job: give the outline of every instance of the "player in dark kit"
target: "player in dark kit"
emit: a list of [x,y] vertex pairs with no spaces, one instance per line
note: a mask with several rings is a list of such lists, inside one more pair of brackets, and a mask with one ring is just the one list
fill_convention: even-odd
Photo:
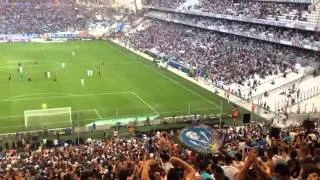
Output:
[[31,83],[32,80],[30,76],[28,79],[28,81]]
[[10,72],[8,79],[10,82],[12,78],[12,76]]
[[98,74],[100,78],[101,76],[101,66],[99,66],[98,69]]
[[22,67],[21,68],[21,63],[19,61],[18,66],[17,72],[19,73],[20,72]]

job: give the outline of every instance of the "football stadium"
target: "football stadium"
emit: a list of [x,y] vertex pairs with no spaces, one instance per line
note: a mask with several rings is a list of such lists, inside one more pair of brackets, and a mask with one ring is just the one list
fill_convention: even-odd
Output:
[[53,179],[76,180],[98,179],[109,180],[283,180],[295,179],[302,180],[320,180],[320,0],[97,0],[0,0],[0,179],[16,179],[45,180]]
[[[71,42],[49,43],[45,44],[39,43],[27,43],[1,44],[2,64],[1,72],[3,87],[1,108],[2,132],[33,131],[47,129],[63,128],[77,126],[89,126],[91,123],[113,125],[118,121],[146,120],[146,117],[152,118],[167,117],[182,115],[220,113],[220,98],[208,91],[161,68],[155,63],[149,61],[129,51],[114,43],[107,41],[69,41]],[[19,73],[19,63],[22,68],[23,73]],[[92,76],[87,74],[89,70],[93,71]],[[226,107],[231,112],[230,104]],[[80,83],[83,78],[84,84]]]

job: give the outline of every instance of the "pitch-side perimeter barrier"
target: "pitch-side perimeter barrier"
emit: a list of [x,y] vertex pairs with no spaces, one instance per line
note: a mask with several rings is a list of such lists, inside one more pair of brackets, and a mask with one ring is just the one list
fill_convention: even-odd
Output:
[[[102,131],[106,132],[112,128],[125,127],[142,127],[151,126],[155,129],[159,129],[160,125],[173,124],[189,124],[193,122],[199,121],[201,122],[206,121],[210,121],[211,124],[215,124],[219,127],[220,119],[220,114],[201,115],[193,114],[194,115],[175,116],[162,118],[158,118],[158,115],[151,115],[147,116],[147,115],[136,117],[122,117],[111,119],[101,120],[97,120],[94,127],[93,123],[78,127],[78,126],[62,128],[52,129],[46,129],[34,131],[30,131],[11,133],[0,134],[0,142],[10,141],[14,141],[24,139],[40,138],[47,137],[45,138],[53,137],[57,137],[57,135],[66,136],[64,135],[74,136],[83,135],[81,134],[96,131]],[[222,119],[223,121],[231,117],[223,117]]]

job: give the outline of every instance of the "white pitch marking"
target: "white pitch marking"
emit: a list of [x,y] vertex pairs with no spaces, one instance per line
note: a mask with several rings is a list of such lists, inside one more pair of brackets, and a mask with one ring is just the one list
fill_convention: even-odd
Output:
[[[215,105],[217,107],[218,107],[217,104],[210,100],[204,97],[198,93],[185,86],[179,82],[165,75],[158,71],[154,71],[164,78],[181,87],[191,93],[199,97],[204,100],[210,104]],[[148,67],[150,68],[149,65]]]
[[[166,79],[183,88],[193,94],[199,97],[209,103],[216,106],[217,108],[218,106],[218,105],[212,101],[206,98],[194,91],[186,87],[179,82],[175,80],[174,80],[167,76],[163,74],[158,71],[154,71]],[[121,50],[121,49],[116,48],[106,43],[103,43],[106,45],[110,47],[111,47],[124,55],[128,57],[130,57],[130,56],[122,51]],[[140,63],[149,68],[150,68],[152,67],[143,63]],[[122,48],[124,48],[123,46]]]
[[[13,115],[11,116],[0,116],[0,119],[4,119],[13,118],[23,117],[23,115]],[[10,121],[12,121],[11,119]],[[14,119],[13,121],[15,121]],[[20,120],[19,119],[19,121],[20,121]],[[0,128],[1,128],[1,127],[0,126]]]
[[54,95],[52,94],[63,95],[70,96],[73,94],[63,93],[29,93],[31,94],[26,94],[15,96],[9,97],[2,100],[0,101],[5,101],[7,100],[19,98],[24,97],[36,95]]
[[98,111],[96,110],[98,109],[94,109],[94,110],[96,114],[99,118],[100,119],[102,119],[102,117]]
[[134,92],[131,93],[134,95],[142,102],[150,109],[155,113],[160,114],[154,109],[156,108],[154,108],[142,98],[137,94]]
[[108,93],[92,94],[73,94],[62,96],[56,96],[46,97],[30,98],[11,99],[5,100],[1,100],[1,102],[5,102],[18,101],[35,100],[53,99],[55,99],[67,97],[79,97],[96,96],[110,95],[125,94],[132,94],[132,92],[116,92],[112,93]]

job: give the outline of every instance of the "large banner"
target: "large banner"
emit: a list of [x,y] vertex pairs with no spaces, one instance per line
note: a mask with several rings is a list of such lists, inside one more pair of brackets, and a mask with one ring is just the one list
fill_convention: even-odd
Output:
[[92,37],[88,31],[76,31],[74,32],[58,32],[54,33],[34,34],[0,34],[0,42],[28,42],[36,40],[37,41],[60,41],[75,40],[88,39]]
[[222,142],[222,141],[218,132],[214,129],[206,125],[198,125],[196,126],[191,126],[187,127],[180,131],[179,138],[180,142],[185,146],[192,150],[196,151],[196,152],[205,154],[217,152]]
[[79,37],[85,39],[89,38],[90,36],[89,32],[87,31],[80,31],[79,33]]
[[36,34],[0,34],[0,41],[3,42],[27,42],[31,41],[31,39],[39,38],[40,36]]
[[187,66],[180,64],[182,63],[176,62],[178,61],[172,58],[170,59],[168,59],[168,65],[181,71],[185,73],[190,74],[190,68],[186,67]]

